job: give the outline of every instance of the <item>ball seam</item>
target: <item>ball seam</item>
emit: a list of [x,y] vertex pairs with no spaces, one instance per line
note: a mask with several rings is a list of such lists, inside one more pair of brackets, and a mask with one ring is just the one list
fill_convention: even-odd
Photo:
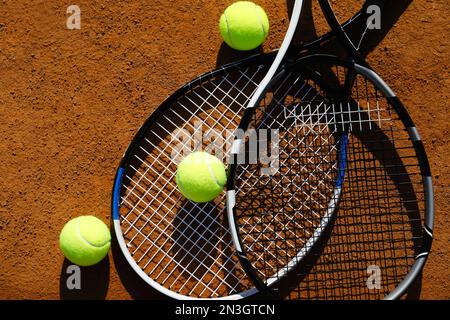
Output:
[[[192,197],[186,190],[183,185],[183,183],[181,177],[178,177],[177,181],[178,181],[178,186],[181,190],[183,195],[185,195],[189,200],[193,201],[192,198]],[[178,176],[178,172],[177,175]]]
[[236,48],[236,47],[232,39],[232,38],[229,25],[228,20],[227,14],[226,13],[226,9],[223,15],[224,15],[224,16],[227,28],[227,32],[229,41],[230,41],[230,45],[234,48]]
[[77,233],[82,241],[83,241],[89,245],[95,248],[101,248],[107,245],[108,241],[107,241],[103,244],[98,246],[92,243],[82,236],[80,228],[80,222],[78,219],[77,224],[77,228],[76,226]]
[[265,39],[266,35],[266,34],[263,22],[260,15],[258,11],[258,7],[259,7],[256,3],[254,6],[255,13],[258,18],[259,22],[260,22],[261,30],[263,33],[263,39]]
[[205,161],[209,171],[211,175],[211,176],[218,187],[221,188],[223,187],[219,182],[213,171],[211,166],[209,162],[210,161]]

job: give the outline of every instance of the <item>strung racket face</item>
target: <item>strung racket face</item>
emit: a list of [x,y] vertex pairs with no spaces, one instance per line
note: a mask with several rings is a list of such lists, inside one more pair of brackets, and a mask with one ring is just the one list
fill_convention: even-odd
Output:
[[117,173],[113,195],[113,209],[115,229],[121,248],[133,268],[147,282],[162,293],[177,299],[194,298],[238,298],[248,296],[256,291],[237,261],[224,212],[224,195],[209,203],[195,204],[185,199],[177,189],[175,178],[178,163],[193,150],[202,150],[212,153],[226,162],[233,132],[238,126],[244,107],[266,70],[272,58],[258,56],[202,76],[180,89],[159,107],[147,121],[129,147]]
[[[283,75],[275,79],[271,89],[259,107],[246,113],[248,128],[267,128],[279,130],[279,151],[273,154],[272,162],[236,163],[231,171],[236,176],[228,194],[231,199],[229,215],[233,219],[242,260],[247,272],[286,299],[366,299],[397,298],[405,291],[423,267],[431,242],[433,214],[433,201],[430,170],[420,137],[405,109],[386,84],[370,70],[326,56],[313,56],[301,59]],[[349,95],[345,85],[349,73],[353,74],[353,85]],[[261,175],[264,166],[272,170],[272,175]],[[246,147],[245,138],[241,146]],[[279,87],[287,88],[282,92]]]

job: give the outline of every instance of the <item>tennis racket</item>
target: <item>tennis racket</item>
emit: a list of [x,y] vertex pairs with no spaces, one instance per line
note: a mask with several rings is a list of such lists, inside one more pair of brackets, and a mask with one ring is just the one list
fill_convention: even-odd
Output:
[[[346,59],[320,54],[309,55],[284,66],[268,83],[256,104],[246,109],[239,127],[239,132],[256,132],[260,152],[266,150],[262,161],[251,162],[251,137],[245,135],[234,140],[227,195],[228,213],[232,235],[242,266],[260,291],[288,299],[392,299],[401,297],[421,271],[431,246],[433,223],[433,194],[430,169],[420,136],[405,108],[386,83],[365,63],[360,54],[360,45],[369,32],[368,25],[363,26],[356,42],[340,27],[337,16],[328,1],[320,0],[320,4],[329,24],[339,33],[339,40],[350,56]],[[367,12],[371,2],[363,4],[363,12]]]
[[[278,53],[274,52],[266,55],[258,55],[226,65],[202,75],[186,84],[172,94],[148,118],[132,140],[121,161],[116,174],[112,195],[112,211],[115,233],[120,249],[133,270],[149,285],[169,297],[179,299],[238,299],[252,295],[258,291],[241,267],[234,249],[226,217],[225,204],[225,195],[208,204],[196,204],[185,200],[177,189],[175,182],[176,167],[180,160],[190,152],[200,150],[211,152],[226,162],[229,157],[234,132],[239,124],[245,108],[260,82],[267,73]],[[329,29],[302,44],[303,51],[327,42],[335,36]],[[354,17],[350,17],[342,26],[348,30],[358,19],[361,13],[357,12]]]

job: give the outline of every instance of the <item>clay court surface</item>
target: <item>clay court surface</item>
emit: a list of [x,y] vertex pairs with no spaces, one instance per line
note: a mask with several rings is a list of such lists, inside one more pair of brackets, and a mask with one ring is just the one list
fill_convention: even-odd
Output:
[[[67,221],[80,215],[92,214],[109,224],[111,220],[110,207],[113,179],[120,159],[135,132],[166,96],[191,79],[222,64],[249,55],[230,50],[222,43],[217,25],[221,12],[233,1],[204,0],[104,1],[100,2],[80,0],[75,3],[81,10],[81,30],[67,30],[66,24],[68,1],[27,1],[0,1],[0,162],[2,169],[0,186],[0,299],[28,299],[97,298],[101,299],[162,298],[131,272],[114,241],[109,257],[97,266],[83,269],[83,290],[78,292],[68,291],[65,286],[67,262],[59,251],[58,240],[60,230]],[[447,0],[396,1],[402,12],[387,35],[368,57],[369,62],[394,90],[406,105],[424,141],[434,178],[436,213],[433,249],[422,276],[420,299],[450,299],[450,271],[448,267],[450,256],[449,127],[449,23],[450,8]],[[267,11],[271,24],[270,34],[262,49],[267,53],[280,45],[289,20],[286,0],[257,0]]]

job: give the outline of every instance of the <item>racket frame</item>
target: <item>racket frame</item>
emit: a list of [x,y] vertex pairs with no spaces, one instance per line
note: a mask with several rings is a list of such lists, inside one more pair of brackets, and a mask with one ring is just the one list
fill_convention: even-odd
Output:
[[[423,241],[418,253],[415,257],[415,262],[403,280],[387,295],[382,299],[391,300],[399,299],[411,285],[419,275],[424,266],[430,251],[433,237],[434,205],[434,196],[431,171],[429,163],[422,140],[412,119],[404,106],[394,92],[377,73],[368,67],[357,64],[354,60],[343,60],[334,55],[320,54],[312,54],[299,59],[285,69],[294,69],[298,66],[306,66],[319,61],[330,65],[346,67],[367,78],[382,92],[401,120],[412,142],[421,171],[424,194],[425,207],[423,221]],[[230,173],[227,185],[227,212],[229,221],[235,228],[231,230],[236,249],[244,269],[260,291],[271,295],[275,295],[269,287],[276,282],[272,280],[265,283],[258,277],[258,272],[249,261],[246,252],[243,248],[243,243],[236,220],[236,201],[235,197],[236,167],[236,161],[229,167]],[[322,219],[320,226],[316,229],[318,238],[325,228],[323,224],[328,222],[335,210],[326,213]],[[243,119],[243,124],[241,128],[247,126],[255,109],[247,109]],[[300,258],[295,264],[301,263],[301,258],[307,254],[310,248],[304,246],[294,259]],[[237,160],[241,143],[240,140],[235,140],[232,150]],[[282,76],[283,70],[267,85],[268,89]],[[286,273],[296,266],[290,265],[286,269]],[[345,156],[340,154],[340,161],[345,161]],[[339,177],[336,185],[343,181]],[[343,133],[341,137],[346,137],[347,133]],[[339,172],[340,177],[346,172]],[[300,254],[305,251],[305,255]],[[345,170],[345,164],[342,169]]]

